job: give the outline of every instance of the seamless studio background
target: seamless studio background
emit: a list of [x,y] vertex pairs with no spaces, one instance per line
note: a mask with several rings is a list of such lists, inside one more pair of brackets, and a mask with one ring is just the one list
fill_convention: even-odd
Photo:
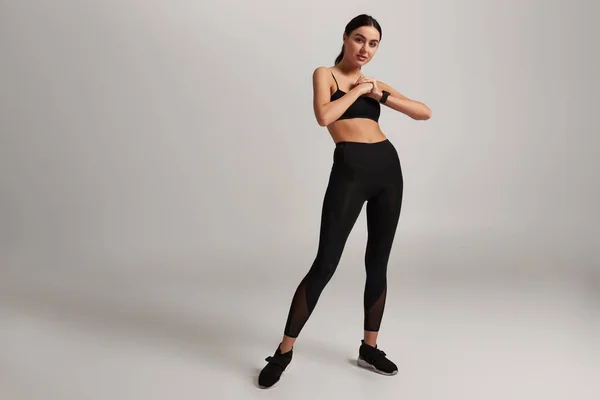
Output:
[[252,380],[279,341],[293,292],[316,255],[321,207],[335,148],[326,129],[318,126],[313,114],[311,76],[317,65],[331,66],[340,50],[344,25],[357,14],[372,14],[383,27],[382,45],[363,73],[390,84],[404,95],[427,104],[434,113],[429,121],[416,121],[383,106],[380,126],[399,151],[405,182],[403,208],[389,267],[388,301],[380,338],[382,347],[402,365],[399,380],[379,380],[349,365],[361,336],[366,220],[364,210],[348,240],[340,265],[297,344],[296,375],[290,372],[278,392],[288,399],[335,393],[351,398],[376,387],[381,398],[556,398],[593,398],[592,370],[598,366],[599,227],[596,206],[600,203],[597,104],[599,62],[593,18],[599,7],[590,1],[382,1],[370,3],[351,1],[160,1],[24,0],[0,4],[0,322],[0,396],[7,399],[191,398],[253,398],[260,395]]

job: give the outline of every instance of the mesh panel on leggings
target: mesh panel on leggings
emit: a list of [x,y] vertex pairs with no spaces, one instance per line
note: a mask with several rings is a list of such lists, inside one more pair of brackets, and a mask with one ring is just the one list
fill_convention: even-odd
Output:
[[294,295],[289,311],[284,333],[288,336],[294,338],[298,337],[299,334],[310,315],[308,308],[306,292],[307,282],[307,277],[305,277],[298,286]]
[[375,302],[369,309],[365,309],[364,324],[364,329],[367,331],[379,331],[384,311],[387,291],[387,287],[384,287],[383,291],[379,297]]

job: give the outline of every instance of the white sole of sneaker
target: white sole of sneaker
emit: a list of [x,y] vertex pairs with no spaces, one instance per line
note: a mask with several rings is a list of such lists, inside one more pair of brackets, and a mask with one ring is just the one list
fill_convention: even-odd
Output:
[[397,370],[391,373],[388,373],[380,370],[371,364],[367,362],[359,356],[357,360],[357,365],[364,368],[373,370],[375,372],[382,375],[389,376],[393,376],[397,374],[398,372]]

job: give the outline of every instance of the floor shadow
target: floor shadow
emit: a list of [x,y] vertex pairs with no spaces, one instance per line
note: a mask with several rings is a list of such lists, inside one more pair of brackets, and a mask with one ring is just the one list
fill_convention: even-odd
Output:
[[361,368],[357,363],[357,359],[355,358],[348,358],[347,361],[352,366],[360,369]]
[[[266,363],[265,358],[273,353],[278,344],[271,333],[251,325],[244,325],[231,309],[212,309],[211,313],[200,311],[184,315],[168,304],[161,304],[159,299],[149,299],[148,305],[144,305],[144,297],[152,295],[145,292],[142,284],[137,288],[107,290],[107,285],[90,285],[83,290],[79,286],[77,291],[50,284],[31,284],[17,281],[0,283],[0,302],[14,309],[52,319],[66,326],[96,335],[116,336],[134,342],[155,343],[161,348],[186,354],[196,354],[202,363],[221,368],[248,379],[258,389],[258,375]],[[330,342],[300,337],[295,346],[296,354],[301,353],[303,357],[330,363],[343,362],[346,358],[355,367],[357,362],[349,357],[350,349],[337,347]],[[246,355],[248,346],[266,349],[262,357],[249,359]]]
[[99,293],[90,287],[90,292],[68,292],[63,289],[37,286],[33,288],[22,285],[2,285],[0,292],[0,302],[14,309],[42,316],[59,322],[65,326],[98,335],[117,336],[121,339],[154,343],[170,351],[179,351],[185,354],[196,353],[202,361],[246,376],[257,371],[257,362],[240,356],[242,348],[248,346],[273,347],[273,343],[265,338],[264,333],[254,330],[249,326],[241,326],[234,316],[220,316],[218,320],[212,315],[199,313],[192,318],[177,314],[167,309],[159,309],[154,301],[152,306],[140,307],[139,297],[135,302],[127,301],[128,295],[115,296],[110,293]]
[[304,339],[299,337],[294,347],[295,347],[297,353],[302,353],[302,355],[316,360],[321,360],[327,362],[343,362],[344,358],[348,358],[348,349],[334,346],[331,342],[323,341],[318,341],[311,339],[301,340]]
[[263,390],[261,389],[264,389],[260,387],[258,383],[258,377],[260,373],[261,369],[262,368],[256,368],[252,370],[255,373],[248,378],[250,381],[250,382],[255,388]]

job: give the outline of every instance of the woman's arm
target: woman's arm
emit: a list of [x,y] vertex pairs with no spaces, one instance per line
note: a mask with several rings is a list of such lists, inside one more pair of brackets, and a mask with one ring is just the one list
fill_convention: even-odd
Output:
[[379,89],[378,93],[372,93],[372,97],[379,101],[382,95],[382,91],[384,90],[390,93],[384,105],[385,105],[395,110],[403,113],[416,120],[426,120],[431,118],[432,112],[424,103],[409,99],[390,86],[383,82],[377,81]]
[[318,67],[313,74],[313,103],[315,116],[320,126],[326,126],[337,120],[356,100],[364,91],[364,86],[360,87],[356,86],[339,99],[331,101],[330,86],[331,72],[325,67]]

